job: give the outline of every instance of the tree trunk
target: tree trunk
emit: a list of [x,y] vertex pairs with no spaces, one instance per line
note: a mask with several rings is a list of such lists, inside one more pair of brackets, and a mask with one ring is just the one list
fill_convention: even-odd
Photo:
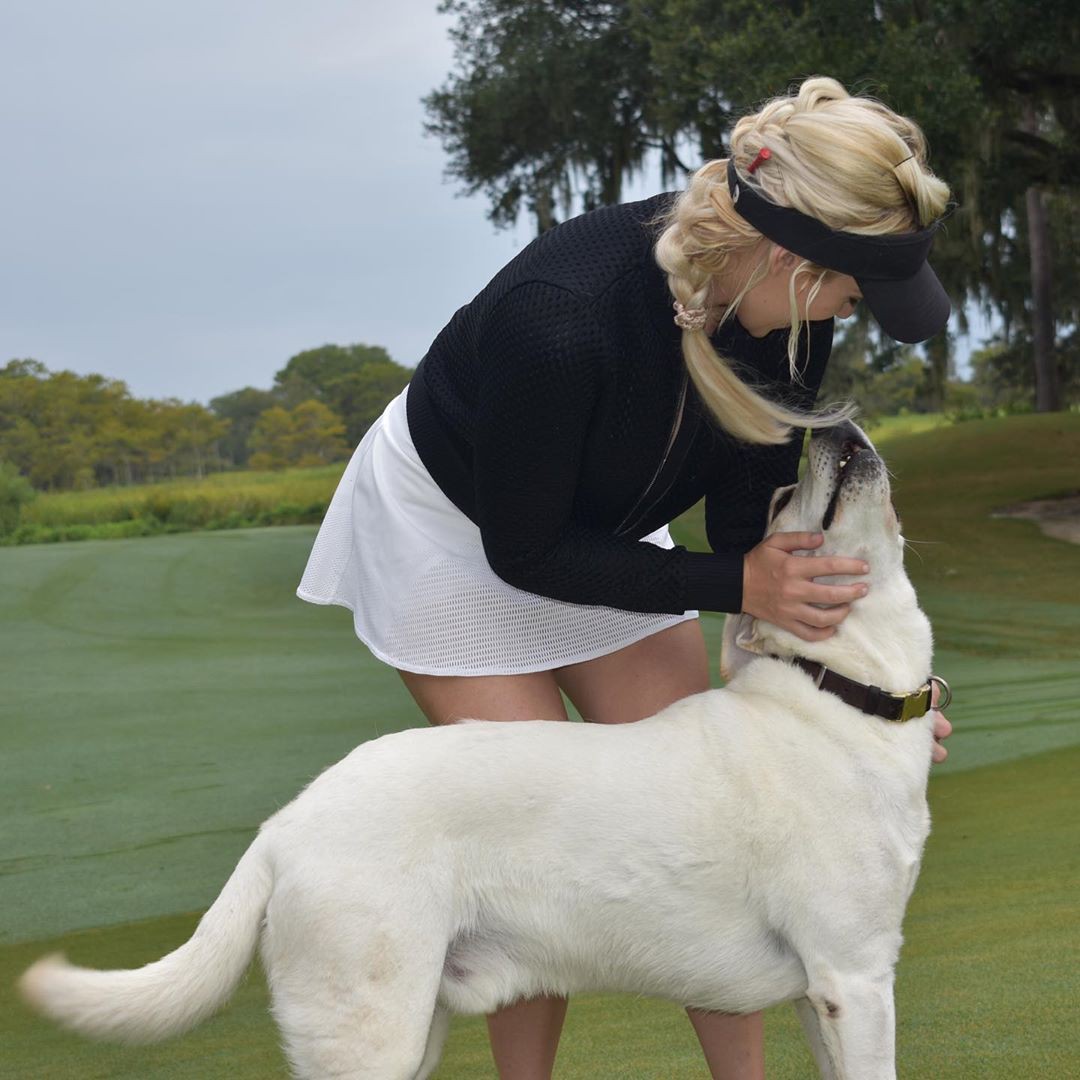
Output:
[[557,222],[554,211],[554,200],[551,190],[541,189],[536,192],[534,202],[534,211],[536,219],[538,236],[552,228]]
[[[1052,303],[1052,275],[1046,213],[1042,192],[1036,184],[1026,189],[1026,202],[1032,289],[1032,336],[1034,352],[1035,406],[1038,412],[1059,411],[1062,407],[1062,401],[1055,346],[1055,330]],[[1025,101],[1021,128],[1033,134],[1038,132],[1038,124],[1033,102],[1028,97]]]
[[926,350],[928,363],[924,384],[926,392],[926,404],[929,411],[939,412],[944,409],[951,354],[951,335],[946,331],[935,335],[926,343]]

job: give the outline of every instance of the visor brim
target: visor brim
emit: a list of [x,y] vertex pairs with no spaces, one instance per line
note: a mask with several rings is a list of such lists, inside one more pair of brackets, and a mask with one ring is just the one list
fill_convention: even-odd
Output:
[[900,280],[856,279],[868,307],[878,323],[889,336],[902,343],[918,343],[933,337],[946,327],[951,311],[951,304],[948,296],[929,263],[925,261],[916,274],[909,278]]

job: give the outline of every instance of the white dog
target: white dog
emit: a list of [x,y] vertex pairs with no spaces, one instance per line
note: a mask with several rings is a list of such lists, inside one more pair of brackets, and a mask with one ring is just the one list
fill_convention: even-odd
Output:
[[[518,998],[606,990],[660,996],[686,1006],[739,1014],[794,999],[823,1076],[837,1080],[889,1080],[894,1077],[893,971],[901,941],[901,924],[930,825],[925,790],[932,749],[930,690],[931,632],[902,567],[902,544],[884,465],[862,432],[850,424],[812,439],[805,478],[774,496],[769,531],[825,529],[826,544],[807,555],[843,554],[868,560],[871,586],[831,638],[813,644],[745,615],[727,620],[722,657],[728,687],[688,697],[645,721],[624,725],[475,722],[392,734],[360,746],[266,822],[187,944],[135,971],[91,971],[48,956],[23,974],[21,990],[45,1014],[83,1034],[131,1042],[163,1039],[193,1026],[223,1005],[246,970],[258,940],[286,1050],[298,1077],[419,1080],[435,1070],[451,1012],[488,1013]],[[792,660],[804,656],[853,681],[870,706],[905,710],[909,722],[893,722],[842,700],[835,676]]]

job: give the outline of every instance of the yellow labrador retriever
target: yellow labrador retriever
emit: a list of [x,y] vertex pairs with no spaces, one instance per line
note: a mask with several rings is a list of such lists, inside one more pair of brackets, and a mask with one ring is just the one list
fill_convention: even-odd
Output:
[[786,1000],[795,1001],[823,1076],[835,1080],[893,1080],[894,1070],[893,978],[905,905],[913,888],[929,826],[925,790],[932,749],[930,695],[931,631],[902,567],[903,543],[883,462],[859,428],[848,425],[813,438],[805,478],[774,496],[769,530],[825,530],[826,542],[806,557],[836,554],[866,558],[872,587],[831,638],[813,644],[745,615],[727,620],[723,656],[727,687],[689,697],[638,723],[625,725],[475,722],[392,734],[365,744],[327,770],[265,824],[187,944],[139,970],[96,971],[74,967],[58,956],[44,958],[23,974],[21,990],[36,1007],[65,1026],[91,1036],[133,1042],[163,1039],[196,1025],[227,1001],[259,944],[287,1051],[297,1077],[402,1080],[427,1078],[438,1062],[450,1012],[488,1013],[520,997],[602,990],[654,995],[700,1009],[747,1013]]

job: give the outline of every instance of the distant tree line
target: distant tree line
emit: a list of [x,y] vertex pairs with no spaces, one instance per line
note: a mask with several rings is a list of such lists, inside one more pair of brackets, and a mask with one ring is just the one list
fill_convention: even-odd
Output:
[[[933,171],[951,184],[959,208],[935,243],[933,265],[956,304],[960,332],[967,332],[965,302],[969,297],[1003,324],[992,365],[1023,369],[1032,408],[1052,411],[1077,402],[1080,301],[1080,24],[1074,0],[818,0],[442,0],[440,11],[457,17],[450,32],[456,61],[444,84],[426,96],[427,130],[440,139],[449,157],[448,172],[469,192],[486,194],[494,223],[507,226],[528,213],[541,233],[570,214],[620,200],[627,180],[658,160],[662,184],[676,186],[703,160],[728,156],[730,132],[738,118],[812,74],[833,76],[854,93],[872,94],[919,123],[928,137]],[[885,339],[863,310],[842,331],[857,330],[858,349],[834,354],[830,368],[846,367],[853,383],[923,356],[922,397],[934,409],[944,406],[956,341],[951,327],[911,354]]]
[[412,373],[394,362],[382,347],[328,345],[296,354],[276,376],[272,389],[245,388],[211,400],[209,407],[192,402],[135,398],[124,382],[99,375],[78,375],[68,371],[53,372],[35,359],[14,359],[0,369],[0,462],[7,491],[19,476],[35,490],[59,490],[115,484],[124,485],[237,468],[276,468],[325,464],[345,459],[389,400],[404,387]]
[[[383,347],[358,344],[343,346],[329,344],[296,354],[276,375],[270,391],[248,387],[210,400],[210,410],[231,425],[221,442],[221,452],[230,465],[262,468],[318,463],[311,459],[337,460],[356,446],[389,401],[405,387],[412,372],[393,361]],[[329,433],[335,423],[339,430]]]

